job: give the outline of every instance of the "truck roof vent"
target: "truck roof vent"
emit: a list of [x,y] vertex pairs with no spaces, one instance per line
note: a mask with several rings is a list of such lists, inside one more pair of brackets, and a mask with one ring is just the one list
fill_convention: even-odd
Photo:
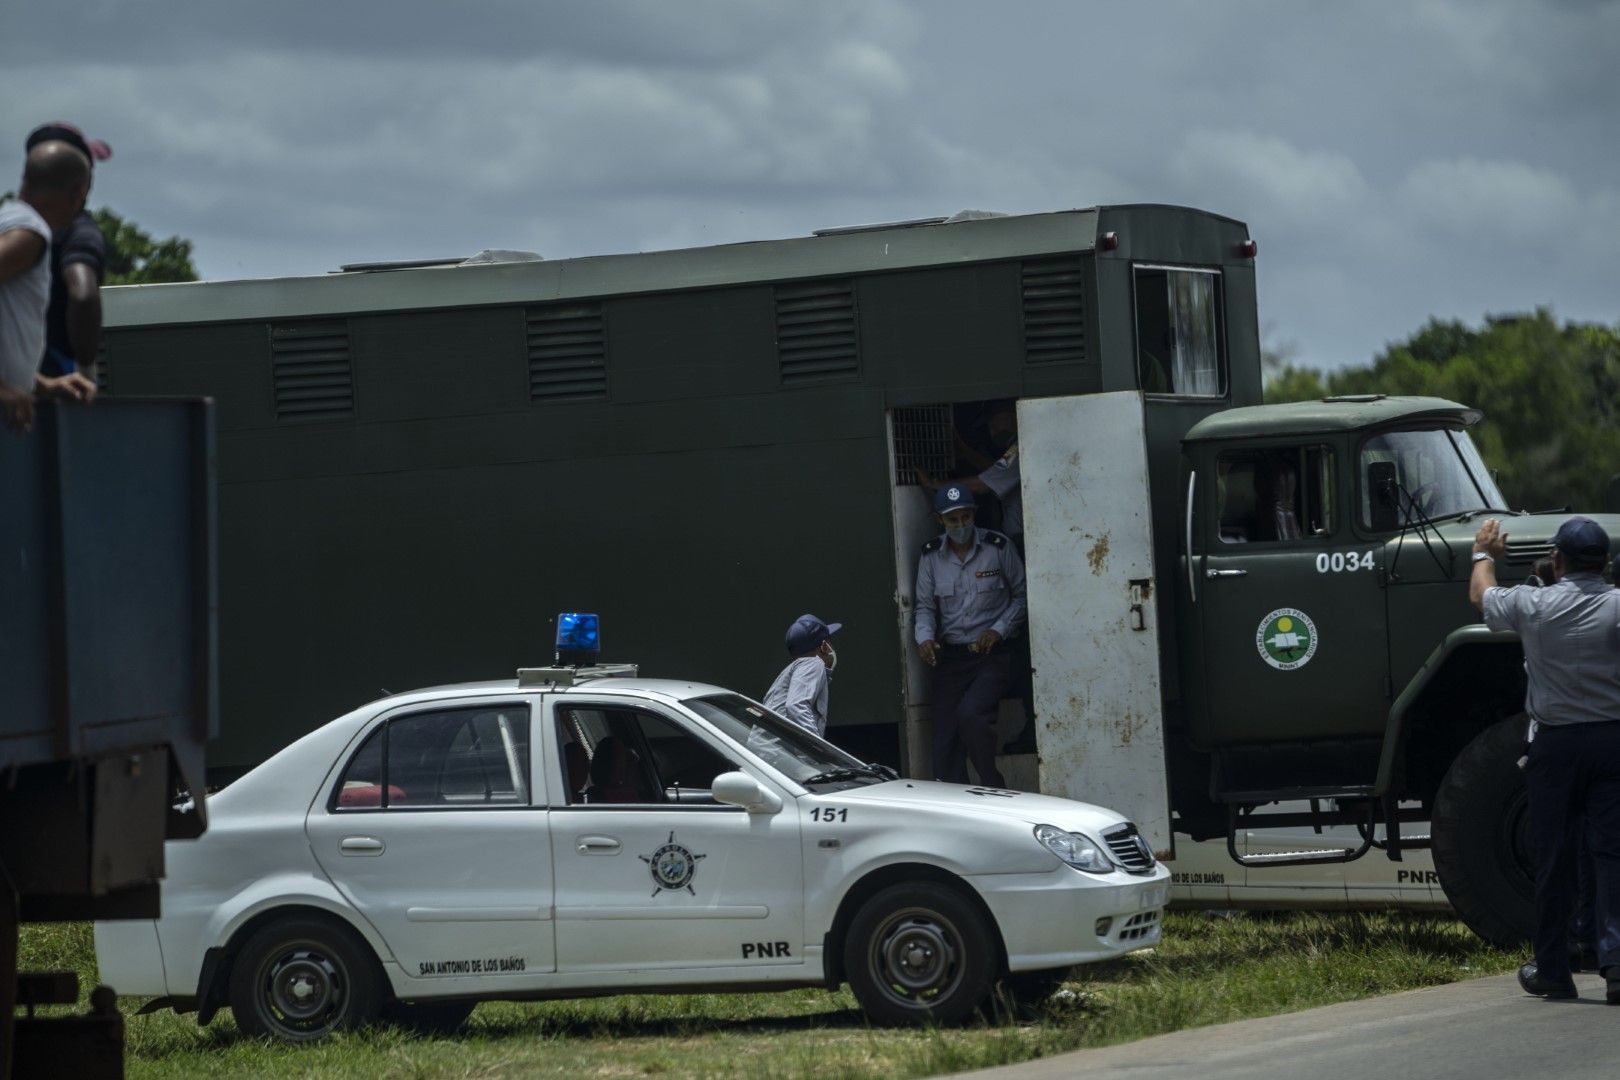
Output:
[[286,421],[310,421],[352,418],[354,414],[353,376],[350,357],[347,320],[337,320],[271,324],[269,328],[277,420]]
[[605,319],[602,301],[586,301],[527,308],[526,317],[530,402],[601,400],[608,396]]
[[1368,393],[1364,394],[1327,395],[1321,400],[1325,403],[1372,403],[1386,399],[1386,395],[1379,393]]
[[775,330],[781,382],[783,386],[798,386],[850,379],[859,376],[857,312],[852,281],[838,280],[782,284],[775,287]]
[[1064,362],[1082,362],[1086,360],[1085,293],[1085,265],[1080,256],[1065,256],[1058,258],[1027,261],[1021,264],[1023,330],[1026,364],[1042,364]]

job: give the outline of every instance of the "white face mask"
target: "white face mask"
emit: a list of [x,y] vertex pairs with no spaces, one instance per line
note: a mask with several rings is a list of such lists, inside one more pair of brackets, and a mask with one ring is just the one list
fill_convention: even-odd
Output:
[[836,669],[838,657],[834,648],[829,643],[824,646],[823,657],[829,673]]

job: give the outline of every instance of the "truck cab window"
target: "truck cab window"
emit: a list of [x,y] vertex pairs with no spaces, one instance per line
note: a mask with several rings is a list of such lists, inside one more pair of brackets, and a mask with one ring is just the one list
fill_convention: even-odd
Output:
[[[1433,429],[1384,432],[1363,442],[1359,458],[1361,524],[1376,531],[1393,531],[1409,518],[1436,518],[1472,511],[1505,509],[1506,503],[1466,431]],[[1393,486],[1387,484],[1392,470]]]
[[1220,274],[1215,271],[1162,267],[1138,267],[1135,272],[1136,324],[1140,387],[1149,394],[1218,397],[1224,393],[1223,355],[1220,316]]
[[1225,543],[1280,542],[1331,534],[1336,525],[1333,505],[1334,463],[1332,451],[1324,446],[1236,451],[1220,455],[1217,467],[1220,540]]

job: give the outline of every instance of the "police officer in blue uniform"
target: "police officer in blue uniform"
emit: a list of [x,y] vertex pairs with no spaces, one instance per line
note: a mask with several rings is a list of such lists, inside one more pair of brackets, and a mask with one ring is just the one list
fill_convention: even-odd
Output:
[[948,484],[935,493],[934,511],[945,533],[924,545],[916,574],[914,635],[920,658],[933,669],[930,687],[934,772],[942,781],[968,782],[967,763],[970,759],[981,783],[1000,787],[1006,784],[995,763],[996,742],[995,717],[1009,681],[1011,651],[1007,643],[1024,625],[1027,607],[1024,566],[1006,535],[974,526],[976,504],[972,493],[962,484]]
[[1494,560],[1504,554],[1506,536],[1495,519],[1485,521],[1475,537],[1470,598],[1492,630],[1515,630],[1525,651],[1527,679],[1526,709],[1533,723],[1527,770],[1532,845],[1536,852],[1535,962],[1521,967],[1517,980],[1527,993],[1548,998],[1576,998],[1565,932],[1577,898],[1576,859],[1582,833],[1592,860],[1598,964],[1606,979],[1606,1002],[1620,1006],[1620,593],[1606,585],[1601,576],[1610,555],[1610,538],[1595,521],[1573,516],[1561,525],[1553,539],[1556,585],[1502,588],[1495,584]]

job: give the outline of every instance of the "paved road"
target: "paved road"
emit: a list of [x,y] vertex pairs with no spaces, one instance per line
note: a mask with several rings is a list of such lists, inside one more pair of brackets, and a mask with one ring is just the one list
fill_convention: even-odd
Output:
[[[1491,977],[1278,1016],[1183,1031],[1118,1046],[1074,1052],[1043,1060],[963,1074],[977,1080],[1053,1080],[1078,1076],[1091,1080],[1172,1076],[1179,1080],[1364,1080],[1407,1077],[1441,1080],[1515,1080],[1553,1075],[1560,1080],[1611,1080],[1620,1074],[1620,1007],[1605,1006],[1603,979],[1589,974],[1575,976],[1582,998],[1572,1002],[1545,1002],[1522,995],[1512,975]],[[1555,1069],[1546,1068],[1548,1054],[1558,1063]]]

